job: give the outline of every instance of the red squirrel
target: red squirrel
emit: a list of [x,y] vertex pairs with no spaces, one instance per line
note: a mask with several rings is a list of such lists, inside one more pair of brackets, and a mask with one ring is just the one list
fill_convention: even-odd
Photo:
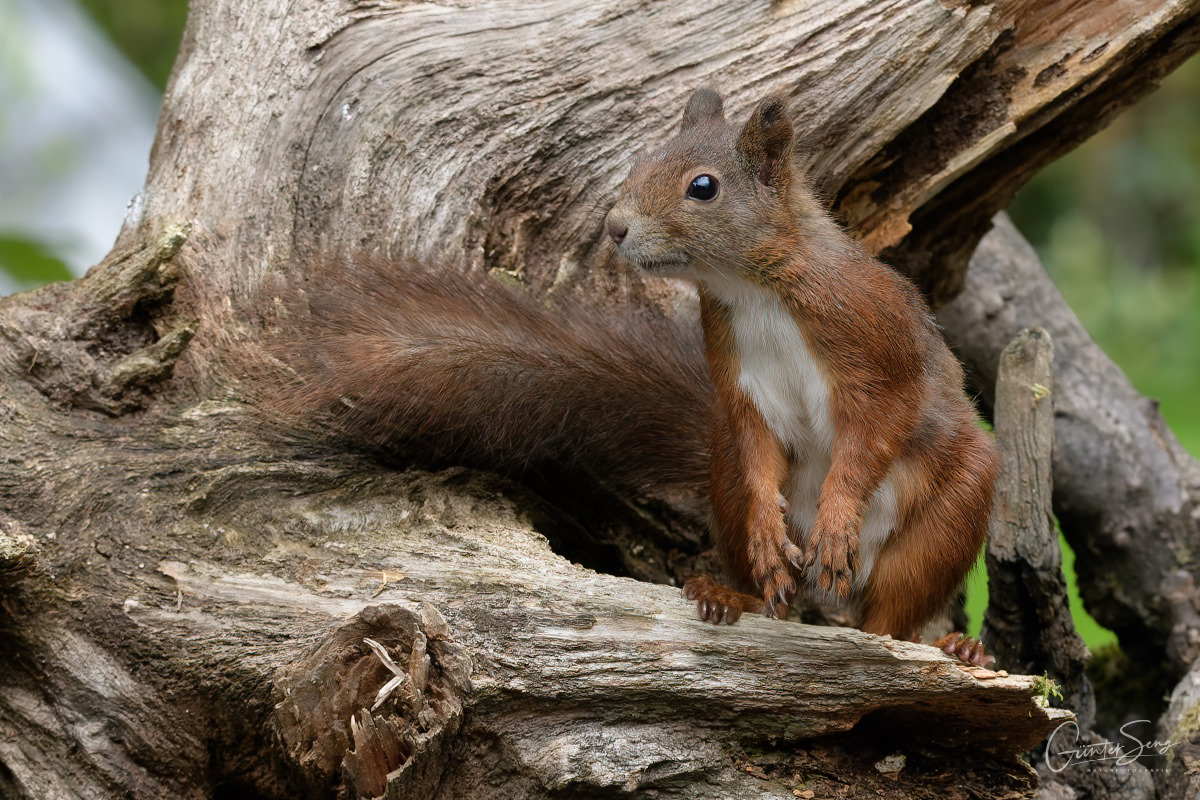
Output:
[[[663,146],[637,158],[605,225],[620,257],[654,275],[686,278],[698,286],[706,355],[717,398],[718,415],[711,451],[711,493],[716,538],[737,589],[724,588],[705,576],[689,579],[684,590],[706,620],[732,623],[747,609],[781,617],[800,588],[857,605],[863,631],[911,640],[958,589],[985,540],[1000,459],[963,390],[963,373],[912,283],[867,253],[825,213],[794,167],[792,127],[779,98],[763,99],[740,130],[726,122],[718,93],[701,88],[686,103],[679,133]],[[937,644],[972,664],[990,664],[980,644],[954,633]]]
[[[292,369],[285,385],[271,388],[274,417],[303,419],[355,444],[420,451],[434,459],[510,472],[572,465],[630,488],[702,485],[710,475],[716,537],[736,588],[693,577],[684,586],[706,620],[732,623],[746,609],[781,617],[801,587],[857,604],[865,631],[910,639],[957,589],[985,537],[998,459],[962,389],[962,374],[912,284],[868,255],[830,220],[792,167],[792,129],[779,100],[765,100],[739,132],[724,122],[720,97],[701,89],[688,102],[679,136],[636,163],[605,226],[620,255],[653,274],[684,276],[700,285],[703,344],[693,326],[628,309],[559,301],[554,312],[478,273],[361,259],[317,268],[308,284],[284,296],[278,352]],[[969,662],[986,664],[980,645],[968,640],[948,639],[938,644]]]

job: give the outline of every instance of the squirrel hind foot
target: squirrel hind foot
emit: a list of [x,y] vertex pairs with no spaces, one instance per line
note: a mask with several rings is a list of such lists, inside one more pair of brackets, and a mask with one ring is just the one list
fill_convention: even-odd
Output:
[[952,632],[934,642],[933,646],[969,665],[989,669],[995,664],[995,658],[985,653],[982,641],[966,635],[960,632]]
[[[720,585],[708,576],[694,576],[685,582],[683,588],[684,597],[695,602],[700,619],[717,624],[734,624],[744,611],[760,611],[767,616],[786,616],[786,608],[781,615],[778,609],[772,609],[761,598],[742,593]],[[768,613],[771,609],[776,614]]]

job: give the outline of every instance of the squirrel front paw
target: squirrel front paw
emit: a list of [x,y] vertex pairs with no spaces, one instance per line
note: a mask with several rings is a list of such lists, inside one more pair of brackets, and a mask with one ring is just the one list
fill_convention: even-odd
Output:
[[[753,538],[749,552],[752,573],[755,583],[761,588],[763,616],[785,618],[798,587],[793,567],[801,564],[803,552],[789,537],[781,514],[762,521],[758,527],[760,533]],[[778,506],[781,512],[786,511],[786,500],[780,497]]]
[[808,570],[819,563],[820,567],[818,581],[821,588],[826,592],[834,591],[840,600],[848,599],[855,572],[859,567],[859,537],[857,531],[847,528],[838,528],[818,522],[808,535],[804,570]]

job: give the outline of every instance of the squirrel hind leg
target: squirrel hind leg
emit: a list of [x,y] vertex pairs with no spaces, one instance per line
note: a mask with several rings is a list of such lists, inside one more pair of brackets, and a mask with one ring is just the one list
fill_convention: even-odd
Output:
[[932,646],[937,648],[967,664],[983,668],[991,668],[995,663],[995,658],[985,652],[982,641],[975,639],[960,632],[953,632],[937,640]]
[[734,624],[744,611],[760,611],[766,615],[786,618],[788,609],[781,603],[769,609],[762,598],[743,593],[718,584],[709,576],[695,576],[687,580],[683,587],[683,594],[687,599],[695,601],[698,614],[701,619],[717,624]]
[[986,535],[990,508],[990,493],[984,493],[982,484],[977,492],[969,480],[935,497],[927,499],[911,510],[902,524],[890,535],[877,555],[862,595],[862,630],[903,640],[915,640],[923,624],[940,611],[958,590],[975,561]]

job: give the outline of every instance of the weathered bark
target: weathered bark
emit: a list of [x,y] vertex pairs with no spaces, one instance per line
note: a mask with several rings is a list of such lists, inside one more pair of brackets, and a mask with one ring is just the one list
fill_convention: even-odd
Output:
[[[235,456],[228,449],[230,406],[210,403],[183,419],[160,419],[163,442],[186,443],[194,469],[178,474],[178,453],[167,447],[131,450],[118,433],[125,420],[94,420],[81,462],[54,457],[50,444],[70,421],[53,414],[26,418],[24,467],[58,483],[126,482],[133,490],[64,506],[56,532],[67,560],[43,564],[43,573],[10,589],[0,722],[8,733],[0,745],[14,797],[204,796],[233,787],[265,796],[323,796],[345,771],[348,785],[378,788],[388,771],[402,766],[406,797],[542,797],[656,790],[669,797],[784,796],[787,779],[761,781],[738,770],[730,759],[737,752],[846,730],[868,715],[888,717],[887,727],[920,726],[927,742],[1010,755],[1039,741],[1056,719],[1030,702],[1035,681],[962,668],[933,649],[853,632],[752,619],[733,629],[702,624],[674,589],[593,573],[555,556],[524,519],[514,486],[464,471],[398,474],[364,463],[287,459],[252,443]],[[362,734],[351,732],[390,675],[363,643],[365,636],[380,641],[412,677]],[[983,759],[981,774],[1000,780]],[[392,758],[365,759],[377,748]]]
[[[531,528],[553,529],[557,511],[516,484],[472,472],[396,472],[305,440],[262,436],[228,365],[230,348],[248,351],[261,339],[265,279],[302,282],[314,264],[366,250],[515,273],[533,293],[586,292],[600,302],[650,302],[673,309],[680,292],[619,269],[599,244],[601,215],[634,150],[663,138],[695,85],[715,82],[739,114],[770,90],[786,93],[812,143],[814,176],[876,247],[889,247],[938,299],[951,295],[982,224],[1026,176],[1195,48],[1196,2],[943,4],[929,0],[881,3],[526,3],[504,0],[462,7],[391,3],[194,0],[179,62],[168,88],[146,188],[134,205],[113,253],[84,279],[0,301],[0,544],[21,569],[0,569],[0,792],[17,797],[312,796],[377,789],[390,768],[392,796],[443,797],[789,796],[796,779],[861,781],[871,796],[945,796],[946,780],[1019,793],[1029,784],[1010,757],[1042,736],[1054,718],[1034,703],[1035,681],[968,671],[921,646],[755,619],[724,630],[702,627],[671,589],[588,572],[552,554]],[[827,767],[793,753],[799,740],[845,730],[867,716],[854,735],[821,747],[869,753],[871,724],[934,748],[942,731],[958,745],[939,762],[917,757]],[[678,548],[694,547],[697,529],[651,502],[614,493],[603,497]],[[379,640],[405,677],[376,714],[361,711],[393,674],[362,639]],[[674,554],[662,543],[635,573],[670,579]]]
[[1175,0],[971,3],[857,0],[849,3],[738,2],[545,4],[500,0],[455,9],[402,3],[345,3],[284,14],[282,5],[239,0],[193,8],[180,62],[168,88],[146,192],[121,236],[141,241],[167,221],[191,220],[230,237],[229,252],[242,267],[208,279],[220,290],[253,288],[265,270],[366,249],[517,271],[539,292],[564,284],[619,285],[602,246],[601,220],[634,152],[665,137],[691,89],[710,82],[728,96],[731,115],[741,116],[769,91],[787,95],[798,130],[806,132],[815,180],[833,196],[842,215],[877,250],[890,249],[939,301],[954,296],[973,246],[1020,185],[1038,168],[1092,133],[1200,45],[1200,3]]
[[[1151,6],[1143,3],[998,2],[994,22],[1007,29],[988,53],[960,76],[941,101],[897,139],[873,163],[879,171],[854,174],[850,192],[869,191],[873,199],[888,198],[846,217],[857,227],[867,227],[868,241],[881,248],[892,263],[915,278],[938,307],[961,292],[968,259],[998,213],[1037,169],[1078,145],[1195,51],[1200,42],[1200,24],[1195,3]],[[905,213],[912,232],[896,245],[907,226],[901,224]]]

